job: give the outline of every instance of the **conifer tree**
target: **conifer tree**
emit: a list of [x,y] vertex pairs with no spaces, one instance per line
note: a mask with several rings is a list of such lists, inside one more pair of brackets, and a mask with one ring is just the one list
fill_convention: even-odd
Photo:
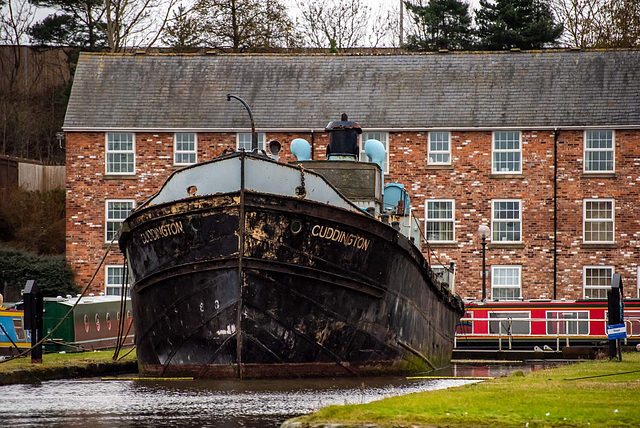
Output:
[[473,40],[472,18],[469,13],[469,4],[459,0],[430,0],[426,6],[415,5],[410,2],[405,2],[407,9],[411,14],[415,25],[413,33],[408,35],[406,49],[417,51],[436,51],[441,49],[458,50],[468,49],[472,46]]
[[486,50],[505,50],[513,48],[528,49],[537,49],[555,45],[563,30],[563,26],[555,22],[553,15],[547,2],[543,0],[480,0],[480,7],[476,12],[476,18],[478,41],[478,48]]

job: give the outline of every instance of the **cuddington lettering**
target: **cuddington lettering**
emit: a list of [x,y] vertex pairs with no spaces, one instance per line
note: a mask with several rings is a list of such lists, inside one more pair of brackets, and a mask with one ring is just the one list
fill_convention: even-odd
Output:
[[370,240],[357,235],[334,228],[325,226],[315,225],[312,229],[312,236],[318,237],[332,241],[342,243],[346,248],[351,247],[359,249],[368,250]]
[[142,243],[145,244],[155,241],[162,238],[179,234],[183,232],[183,227],[181,222],[173,222],[168,224],[146,230],[141,233]]

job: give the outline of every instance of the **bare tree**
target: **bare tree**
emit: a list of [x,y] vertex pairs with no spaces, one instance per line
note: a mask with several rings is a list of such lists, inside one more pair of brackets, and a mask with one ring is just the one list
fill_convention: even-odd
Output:
[[105,0],[105,14],[106,26],[105,31],[109,47],[112,52],[120,52],[127,48],[141,47],[148,49],[157,41],[167,22],[171,11],[176,4],[178,0]]
[[552,0],[551,4],[558,19],[564,24],[565,30],[561,40],[564,44],[586,48],[590,47],[611,48],[632,48],[640,45],[640,0]]
[[361,46],[365,43],[371,16],[371,8],[361,0],[299,0],[297,4],[301,15],[301,20],[300,24],[307,37],[307,41],[314,47],[323,48],[328,48],[333,52]]
[[296,47],[299,41],[299,37],[294,29],[293,23],[289,17],[285,5],[279,0],[199,0],[196,6],[204,29],[204,35],[208,44],[213,47],[234,52],[259,51],[272,50],[276,48],[287,48]]
[[562,44],[580,47],[589,47],[595,45],[604,19],[601,9],[605,0],[552,0],[551,5],[555,15],[564,26],[564,32],[560,40]]
[[394,8],[381,8],[374,14],[370,18],[367,28],[368,29],[366,39],[368,46],[375,47],[399,47],[399,18],[398,9]]
[[20,48],[27,40],[29,29],[34,20],[35,8],[30,4],[28,0],[8,0],[2,10],[0,17],[0,42],[12,46],[13,61],[12,64],[5,64],[3,60],[2,68],[8,78],[9,86],[10,92],[16,83],[17,74],[20,69],[22,57],[21,58]]

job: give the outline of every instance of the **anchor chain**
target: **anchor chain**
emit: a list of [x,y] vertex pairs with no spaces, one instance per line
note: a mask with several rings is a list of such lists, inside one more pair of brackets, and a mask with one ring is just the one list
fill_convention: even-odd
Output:
[[295,190],[296,196],[302,198],[306,197],[306,189],[305,184],[304,167],[300,164],[297,165],[300,167],[301,177],[301,185],[296,187]]

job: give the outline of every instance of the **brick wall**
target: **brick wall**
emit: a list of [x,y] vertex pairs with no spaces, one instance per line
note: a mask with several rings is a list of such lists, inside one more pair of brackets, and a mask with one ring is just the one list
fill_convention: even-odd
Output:
[[[522,174],[497,176],[491,174],[491,131],[451,131],[452,165],[435,167],[427,164],[428,132],[389,133],[390,151],[390,172],[384,180],[404,183],[411,197],[411,204],[424,227],[425,199],[455,199],[455,243],[432,246],[433,254],[427,254],[433,264],[456,263],[456,291],[464,298],[481,298],[482,256],[477,230],[479,223],[491,224],[491,199],[522,199],[522,244],[503,245],[489,244],[487,248],[487,291],[490,296],[491,265],[522,265],[522,298],[553,298],[553,219],[554,135],[552,131],[522,130]],[[637,249],[640,239],[640,206],[639,202],[640,170],[640,131],[616,131],[615,174],[596,177],[583,174],[583,131],[561,131],[558,140],[558,250],[557,298],[582,298],[583,265],[613,265],[616,273],[622,274],[626,295],[637,298]],[[74,270],[79,284],[86,286],[109,245],[105,243],[105,199],[134,199],[139,204],[155,193],[169,174],[177,168],[173,164],[173,133],[136,133],[136,175],[129,177],[105,177],[105,133],[67,133],[67,258]],[[582,244],[583,198],[615,198],[615,244],[594,246]],[[236,145],[236,135],[232,133],[198,133],[198,161],[215,158],[225,149]],[[267,133],[267,140],[276,139],[283,143],[282,162],[294,161],[288,146],[294,138],[312,139],[309,133]],[[328,140],[327,133],[314,133],[314,158],[322,160]],[[105,264],[122,264],[122,256],[114,245],[106,258]],[[94,292],[104,291],[104,267],[98,274],[90,289]]]

